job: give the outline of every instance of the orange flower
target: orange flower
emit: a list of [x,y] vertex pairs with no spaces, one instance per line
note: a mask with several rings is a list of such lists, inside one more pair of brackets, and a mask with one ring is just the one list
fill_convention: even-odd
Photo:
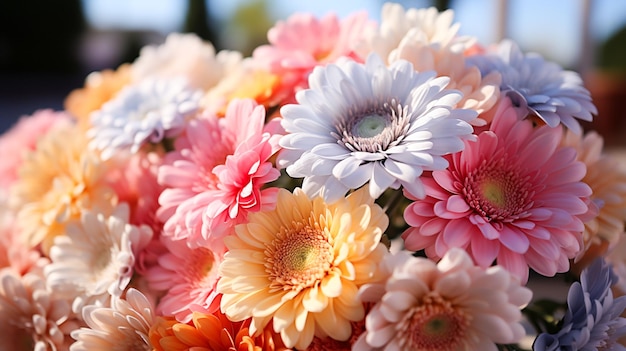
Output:
[[243,65],[240,69],[226,77],[216,86],[210,90],[205,96],[202,103],[206,108],[216,112],[217,115],[224,116],[229,102],[235,99],[254,99],[258,104],[263,105],[267,108],[273,107],[282,103],[286,94],[282,86],[280,77],[267,71],[261,70],[248,66]]
[[110,100],[124,87],[131,82],[130,64],[123,64],[116,70],[106,70],[99,72],[94,72],[87,76],[84,87],[73,91],[69,94],[64,103],[65,109],[74,115],[79,120],[79,124],[83,126],[89,125],[89,116],[91,112],[99,109],[106,102]]
[[214,313],[208,314],[193,312],[192,320],[189,324],[177,322],[173,317],[157,317],[156,321],[150,330],[149,337],[151,343],[156,351],[180,351],[192,349],[196,350],[227,351],[259,351],[288,350],[281,341],[280,336],[272,332],[270,328],[266,328],[258,337],[250,337],[249,330],[251,319],[240,322],[231,322],[218,308]]

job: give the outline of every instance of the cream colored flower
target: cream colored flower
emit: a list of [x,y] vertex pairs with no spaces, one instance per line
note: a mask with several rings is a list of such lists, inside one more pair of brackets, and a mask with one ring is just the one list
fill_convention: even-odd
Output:
[[28,244],[33,247],[41,243],[43,251],[47,254],[55,236],[63,234],[67,223],[79,219],[83,211],[96,208],[103,212],[110,211],[118,200],[106,181],[106,173],[110,164],[102,161],[96,153],[87,147],[87,139],[76,125],[64,125],[52,130],[39,141],[35,150],[27,154],[23,164],[19,171],[19,175],[10,195],[11,206],[18,214],[18,223]]
[[216,85],[224,77],[238,68],[242,60],[242,56],[240,52],[224,50],[216,53],[214,47],[209,43],[204,41],[195,34],[172,33],[168,36],[163,44],[156,46],[147,46],[141,49],[139,56],[132,65],[132,75],[135,82],[151,77],[170,79],[181,76],[185,77],[193,88],[207,90]]
[[435,7],[419,9],[413,8],[405,10],[402,5],[394,3],[385,3],[382,8],[380,28],[372,30],[368,28],[365,34],[365,40],[357,45],[357,51],[362,57],[366,57],[372,51],[378,53],[383,59],[388,59],[408,35],[423,45],[437,45],[442,50],[462,53],[476,42],[475,38],[457,36],[460,24],[452,24],[454,14],[451,9],[440,13]]
[[[446,76],[450,77],[449,89],[457,89],[463,93],[463,98],[456,104],[458,108],[472,109],[481,114],[492,108],[499,98],[501,78],[499,72],[492,72],[483,77],[477,67],[466,65],[464,51],[474,44],[475,38],[457,36],[459,24],[452,24],[453,12],[449,10],[439,13],[435,8],[406,10],[399,4],[387,3],[383,6],[382,15],[382,20],[377,32],[366,34],[367,41],[360,44],[360,51],[363,56],[372,51],[376,52],[390,64],[401,59],[411,62],[417,72],[435,70],[438,76]],[[480,118],[473,121],[473,125],[483,125],[488,121]]]
[[106,305],[111,296],[120,297],[129,283],[134,271],[135,258],[139,251],[146,247],[152,237],[152,230],[146,226],[138,227],[128,223],[129,207],[123,202],[110,216],[106,216],[101,213],[84,211],[79,222],[72,223],[67,226],[67,234],[56,238],[50,252],[51,264],[47,265],[44,269],[48,284],[52,290],[61,295],[74,299],[73,308],[77,314],[86,305],[95,304]]
[[327,336],[337,340],[347,340],[352,334],[351,321],[361,320],[364,316],[364,309],[356,294],[360,286],[377,278],[378,265],[387,250],[380,240],[389,220],[380,207],[372,202],[365,187],[329,206],[319,197],[311,200],[298,188],[292,194],[283,189],[279,191],[276,210],[250,214],[248,223],[236,226],[236,234],[225,239],[228,250],[220,267],[221,278],[216,289],[223,294],[221,308],[231,320],[239,321],[252,317],[251,334],[263,330],[271,320],[274,331],[279,332],[286,346],[305,350],[315,336],[323,338]]
[[415,257],[406,251],[387,256],[381,266],[386,279],[380,283],[365,284],[359,291],[360,298],[365,302],[376,303],[365,319],[366,331],[353,346],[353,350],[401,350],[498,351],[496,344],[517,343],[526,333],[520,322],[522,317],[520,310],[531,300],[532,291],[522,286],[516,278],[500,266],[492,266],[486,269],[475,265],[469,255],[461,248],[452,248],[438,264],[428,259]]
[[10,268],[0,269],[0,323],[0,350],[18,351],[23,350],[68,350],[71,340],[68,333],[79,326],[73,316],[69,302],[51,293],[47,287],[39,266],[22,277]]
[[89,328],[82,328],[72,331],[71,335],[76,341],[70,346],[70,351],[103,351],[114,350],[121,351],[125,350],[129,351],[154,350],[148,339],[149,330],[155,321],[154,308],[147,298],[139,291],[131,288],[126,293],[125,298],[113,297],[109,307],[103,307],[92,305],[83,309],[83,317]]

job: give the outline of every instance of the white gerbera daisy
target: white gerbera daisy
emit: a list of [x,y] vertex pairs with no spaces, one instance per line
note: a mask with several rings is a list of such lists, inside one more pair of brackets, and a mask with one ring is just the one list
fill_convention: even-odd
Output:
[[124,203],[119,205],[111,216],[106,217],[102,214],[88,211],[82,214],[80,221],[67,225],[67,235],[57,236],[50,252],[51,264],[47,265],[44,269],[48,284],[55,292],[74,299],[73,311],[78,313],[86,305],[97,303],[103,305],[107,303],[111,296],[120,296],[129,283],[132,276],[136,253],[147,245],[152,237],[152,231],[148,226],[137,227],[128,223],[129,207]]
[[441,155],[460,151],[463,147],[462,140],[472,138],[472,127],[468,122],[477,117],[475,111],[452,108],[461,98],[461,93],[455,90],[444,89],[449,80],[446,76],[435,78],[435,71],[417,73],[409,62],[400,60],[386,67],[378,55],[372,53],[363,65],[349,60],[315,69],[309,78],[310,89],[300,91],[296,97],[298,103],[282,107],[282,125],[287,133],[279,142],[284,149],[279,157],[279,165],[286,168],[291,177],[304,177],[303,188],[310,198],[319,194],[329,203],[336,201],[349,190],[358,188],[369,182],[370,197],[377,198],[388,188],[402,187],[419,197],[424,197],[423,186],[419,178],[424,170],[444,169],[448,164]]
[[135,154],[146,142],[159,143],[163,138],[176,136],[182,131],[187,120],[194,116],[198,110],[203,91],[190,88],[184,78],[176,79],[147,79],[125,88],[113,99],[103,105],[101,109],[96,111],[91,114],[92,127],[88,132],[91,147],[102,151],[102,157],[108,160],[118,149],[128,149]]
[[547,62],[538,53],[523,53],[514,41],[504,39],[500,44],[489,49],[486,55],[476,55],[468,58],[467,63],[479,67],[483,76],[495,71],[500,72],[502,76],[500,88],[503,93],[508,95],[515,104],[522,108],[527,108],[530,114],[535,115],[551,127],[556,127],[561,123],[576,134],[580,134],[582,129],[577,119],[589,121],[593,118],[592,114],[597,114],[597,110],[591,99],[590,93],[584,86],[580,76],[577,72],[563,70],[561,66],[553,62]]

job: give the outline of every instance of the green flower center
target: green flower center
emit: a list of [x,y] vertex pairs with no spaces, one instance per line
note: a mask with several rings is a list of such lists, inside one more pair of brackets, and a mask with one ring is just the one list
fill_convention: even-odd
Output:
[[372,114],[361,118],[354,126],[352,130],[353,135],[357,137],[366,138],[371,138],[376,136],[383,132],[387,126],[388,120],[386,117],[379,114]]
[[336,131],[332,134],[337,138],[338,143],[353,151],[376,153],[384,151],[391,147],[400,143],[404,139],[410,125],[411,115],[408,107],[402,105],[394,98],[390,98],[388,101],[382,101],[372,102],[363,106],[355,106],[345,113],[341,121],[339,121],[335,127]]

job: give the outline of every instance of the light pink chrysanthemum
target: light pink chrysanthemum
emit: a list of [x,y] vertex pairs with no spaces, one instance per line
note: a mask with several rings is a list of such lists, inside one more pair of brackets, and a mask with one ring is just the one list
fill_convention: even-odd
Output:
[[[10,268],[0,269],[0,323],[0,350],[60,350],[68,350],[72,341],[69,336],[70,332],[80,326],[72,314],[70,302],[54,294],[48,289],[40,267],[36,267],[22,277]],[[46,263],[42,260],[41,267]]]
[[592,131],[582,136],[571,131],[567,131],[562,141],[562,145],[574,147],[577,151],[578,159],[587,165],[587,172],[582,180],[591,187],[592,191],[591,199],[597,206],[599,210],[598,215],[585,223],[584,241],[587,246],[593,243],[599,243],[599,239],[603,239],[614,245],[624,230],[624,223],[626,223],[626,169],[614,158],[607,154],[603,153],[603,138],[597,133]]
[[357,351],[368,350],[417,350],[498,351],[496,344],[517,343],[526,333],[520,322],[522,317],[520,310],[531,300],[532,292],[528,288],[521,286],[518,280],[500,266],[485,268],[475,266],[467,253],[459,248],[452,248],[438,264],[428,259],[415,257],[404,251],[386,257],[381,266],[387,278],[380,283],[365,284],[358,292],[362,300],[376,303],[365,319],[366,330],[352,348]]
[[82,312],[83,318],[89,327],[72,330],[71,335],[76,341],[70,346],[70,351],[106,351],[110,350],[125,351],[149,351],[153,349],[148,337],[150,328],[155,322],[154,308],[150,302],[140,291],[131,288],[126,293],[124,299],[117,297],[112,297],[110,307],[105,307],[93,305],[87,306]]
[[268,35],[269,45],[258,46],[253,53],[254,60],[272,73],[280,76],[281,83],[288,96],[293,96],[296,90],[307,87],[307,77],[315,66],[334,62],[339,58],[345,56],[357,59],[352,46],[361,40],[365,28],[375,25],[369,21],[365,12],[361,12],[350,15],[341,21],[335,14],[329,14],[319,19],[310,14],[294,14],[285,21],[278,21],[274,27],[269,30]]
[[212,172],[219,178],[218,189],[207,194],[213,198],[206,210],[204,219],[209,231],[215,236],[223,236],[228,229],[247,220],[247,212],[258,212],[264,207],[269,208],[275,205],[278,188],[261,189],[262,186],[277,179],[281,173],[272,164],[269,159],[278,149],[276,141],[271,142],[269,134],[258,134],[252,136],[237,147],[234,154],[228,156],[224,165],[217,165]]
[[[223,249],[222,237],[227,233],[230,226],[245,217],[247,212],[254,211],[271,204],[273,200],[269,199],[271,192],[259,190],[266,181],[275,179],[276,174],[268,168],[267,158],[276,151],[277,138],[264,133],[265,110],[253,100],[234,100],[229,106],[225,117],[205,116],[189,123],[185,135],[177,139],[174,151],[165,156],[164,163],[158,170],[158,182],[166,188],[159,198],[160,207],[157,213],[158,218],[165,222],[163,234],[177,240],[184,239],[191,245],[206,245],[214,251],[219,251]],[[211,224],[214,218],[229,219],[228,223],[219,223]],[[215,230],[217,225],[226,225],[220,230]],[[228,211],[228,216],[220,217],[224,211]],[[226,163],[225,167],[215,168]]]
[[466,142],[464,150],[449,157],[450,166],[447,170],[433,172],[432,177],[424,179],[427,197],[411,203],[404,213],[405,220],[411,227],[403,235],[407,250],[426,249],[426,254],[433,258],[442,257],[451,247],[461,247],[467,250],[478,264],[484,267],[491,265],[494,260],[520,278],[523,283],[527,281],[529,267],[543,275],[549,276],[569,270],[569,258],[573,258],[581,249],[584,226],[580,218],[588,209],[585,199],[592,193],[590,187],[581,181],[586,171],[585,164],[576,161],[576,151],[572,148],[559,146],[562,130],[558,128],[542,127],[534,129],[530,120],[520,120],[510,100],[504,98],[489,130],[479,134],[477,142]]
[[[24,274],[33,267],[41,256],[40,251],[34,248],[27,246],[22,237],[22,234],[16,224],[16,219],[14,214],[9,212],[6,208],[1,208],[0,204],[0,268],[10,267],[20,274]],[[1,199],[0,203],[3,203]]]
[[146,274],[147,281],[151,289],[166,292],[157,305],[157,311],[159,315],[174,316],[179,322],[187,323],[192,319],[192,310],[207,309],[217,294],[215,290],[218,278],[218,266],[222,259],[222,253],[215,253],[204,247],[189,248],[185,241],[175,240],[163,237],[162,241],[168,251],[158,258],[158,265],[148,270]]
[[6,189],[18,178],[18,170],[23,161],[25,152],[34,150],[38,139],[57,123],[65,123],[70,121],[70,116],[64,112],[57,112],[50,110],[39,110],[32,115],[20,118],[15,125],[0,137],[0,161],[0,189]]
[[158,197],[162,190],[162,186],[157,183],[157,171],[161,161],[161,156],[153,152],[147,153],[139,152],[135,154],[130,154],[118,157],[117,164],[107,175],[107,179],[117,196],[119,202],[123,202],[128,204],[130,208],[130,212],[129,223],[137,226],[146,225],[153,229],[153,232],[158,233],[161,229],[162,224],[157,219],[155,214],[158,207]]

